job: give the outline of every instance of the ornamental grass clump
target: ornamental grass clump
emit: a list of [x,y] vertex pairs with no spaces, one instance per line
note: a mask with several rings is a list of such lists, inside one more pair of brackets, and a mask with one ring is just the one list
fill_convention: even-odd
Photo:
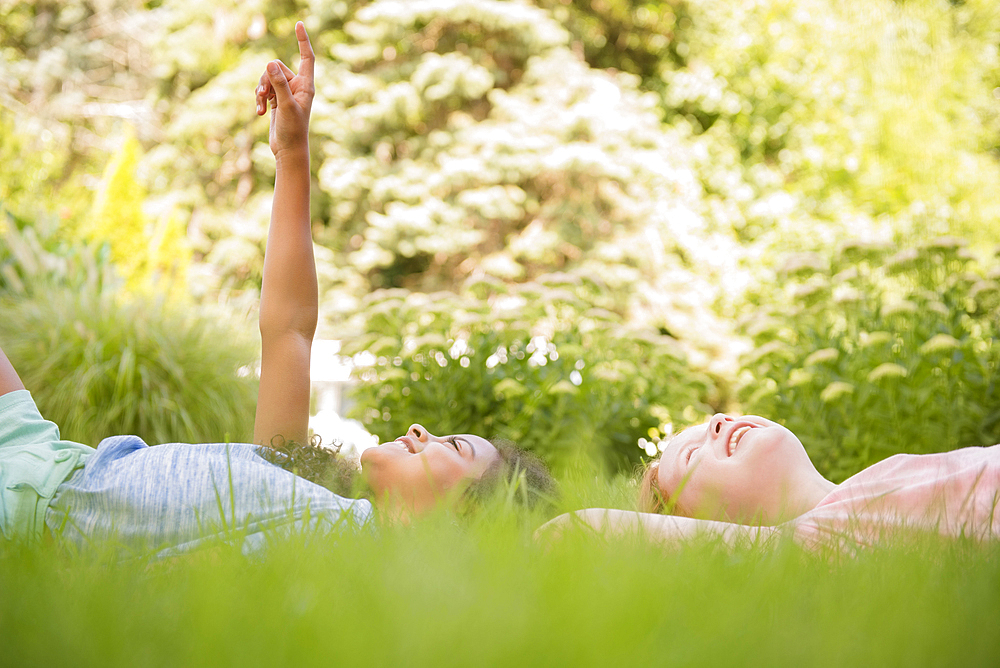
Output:
[[251,370],[256,360],[256,350],[249,333],[230,321],[223,326],[207,313],[183,311],[154,297],[127,298],[113,292],[97,293],[57,287],[26,300],[0,296],[0,340],[44,416],[59,425],[62,438],[95,446],[102,438],[120,434],[136,434],[149,443],[245,441],[250,435],[256,401],[256,379]]
[[221,309],[212,311],[148,289],[134,294],[127,291],[105,248],[59,241],[46,221],[30,226],[11,217],[0,221],[6,245],[0,252],[0,342],[45,417],[59,425],[62,438],[96,446],[105,436],[135,434],[149,443],[242,441],[251,436],[257,389],[254,371],[258,351],[249,326]]

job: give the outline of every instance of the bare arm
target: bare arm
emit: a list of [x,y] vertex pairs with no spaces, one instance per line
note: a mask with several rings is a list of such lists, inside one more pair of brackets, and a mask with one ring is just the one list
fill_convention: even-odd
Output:
[[579,527],[609,536],[622,536],[633,535],[668,546],[677,546],[693,538],[718,536],[730,546],[742,542],[754,542],[768,538],[776,531],[774,527],[758,527],[683,517],[612,509],[592,508],[562,515],[548,522],[536,531],[536,536],[555,538],[572,527]]
[[23,384],[12,365],[4,353],[0,348],[0,396],[17,390],[21,390],[25,389]]
[[300,54],[300,71],[297,76],[277,60],[269,64],[257,90],[257,114],[263,115],[271,101],[269,142],[276,159],[275,189],[263,271],[259,324],[262,342],[261,375],[253,439],[257,444],[270,444],[274,437],[306,443],[308,438],[310,383],[309,369],[311,346],[318,318],[318,290],[311,235],[309,206],[310,186],[308,131],[309,114],[314,93],[313,72],[314,55],[303,25],[298,22],[296,29]]

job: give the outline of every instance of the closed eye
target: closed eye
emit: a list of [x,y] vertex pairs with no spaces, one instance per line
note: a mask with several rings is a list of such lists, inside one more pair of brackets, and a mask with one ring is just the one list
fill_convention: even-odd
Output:
[[448,438],[448,442],[455,448],[457,452],[461,452],[461,450],[458,442],[456,437],[453,436]]
[[693,454],[697,447],[693,446],[688,450],[686,457],[686,464],[689,464]]

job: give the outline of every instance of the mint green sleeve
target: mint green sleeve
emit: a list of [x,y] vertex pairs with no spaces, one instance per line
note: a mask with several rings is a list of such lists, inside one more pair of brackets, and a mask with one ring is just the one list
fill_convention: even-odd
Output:
[[44,525],[45,510],[59,485],[95,451],[92,447],[73,442],[61,440],[58,427],[42,417],[27,390],[17,390],[0,396],[0,532],[8,539],[25,538],[31,540],[40,538]]

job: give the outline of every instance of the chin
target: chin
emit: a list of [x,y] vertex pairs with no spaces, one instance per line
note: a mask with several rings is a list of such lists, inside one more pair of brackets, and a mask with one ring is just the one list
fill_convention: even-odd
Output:
[[360,460],[360,464],[364,477],[370,481],[372,477],[378,478],[378,472],[384,469],[391,461],[388,453],[384,451],[381,447],[373,447],[365,450],[361,453]]
[[[359,460],[362,467],[364,468],[366,464],[372,460],[373,452],[378,447],[374,447],[370,448],[367,448],[361,452]],[[375,455],[375,456],[377,460],[377,455]]]
[[387,444],[381,444],[381,445],[365,449],[361,454],[360,460],[363,465],[367,462],[379,462],[386,461],[402,453],[400,448]]

